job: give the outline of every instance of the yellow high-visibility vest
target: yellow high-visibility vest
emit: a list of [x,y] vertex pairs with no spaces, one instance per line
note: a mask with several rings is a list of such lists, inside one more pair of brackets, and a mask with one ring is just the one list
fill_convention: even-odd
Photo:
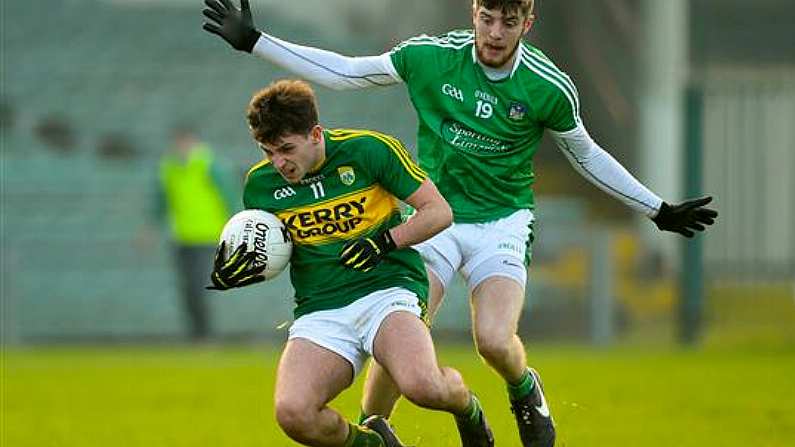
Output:
[[223,199],[219,186],[215,184],[211,171],[213,155],[209,147],[203,144],[199,144],[191,150],[185,161],[169,153],[163,157],[160,164],[160,178],[166,200],[168,217],[173,235],[178,242],[188,245],[214,245],[218,242],[221,231],[229,216],[229,210]]

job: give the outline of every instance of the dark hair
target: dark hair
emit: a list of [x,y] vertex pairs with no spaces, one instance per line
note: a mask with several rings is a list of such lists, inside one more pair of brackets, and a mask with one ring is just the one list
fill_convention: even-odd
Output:
[[246,110],[246,118],[253,138],[260,143],[274,143],[283,137],[290,135],[307,135],[318,122],[318,114],[315,95],[308,83],[298,80],[279,80],[260,90],[254,94]]
[[525,17],[530,17],[534,6],[534,0],[475,0],[475,5],[492,10],[500,9],[504,14],[511,13],[518,11]]

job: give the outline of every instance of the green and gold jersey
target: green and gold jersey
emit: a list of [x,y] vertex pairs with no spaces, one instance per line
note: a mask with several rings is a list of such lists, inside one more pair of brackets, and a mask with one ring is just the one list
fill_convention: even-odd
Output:
[[343,268],[339,262],[339,253],[347,241],[396,226],[401,222],[398,199],[404,200],[417,190],[427,176],[415,163],[403,145],[393,137],[372,131],[354,130],[325,130],[325,160],[321,168],[305,176],[299,184],[289,184],[267,160],[257,164],[249,171],[244,192],[244,207],[265,210],[278,216],[289,230],[293,241],[290,274],[295,293],[295,318],[316,311],[343,307],[370,293],[392,287],[403,287],[417,294],[423,306],[427,299],[427,277],[419,254],[410,247],[391,251],[372,271],[361,272]]
[[425,170],[452,207],[456,222],[468,223],[490,221],[506,216],[519,209],[534,209],[534,200],[532,186],[535,178],[533,158],[546,128],[556,131],[570,131],[580,123],[577,91],[571,79],[554,65],[542,52],[525,42],[520,42],[517,59],[510,76],[501,81],[490,81],[476,59],[473,31],[451,31],[439,37],[419,36],[397,45],[390,54],[395,71],[406,84],[419,121],[418,138],[418,157],[420,166]]

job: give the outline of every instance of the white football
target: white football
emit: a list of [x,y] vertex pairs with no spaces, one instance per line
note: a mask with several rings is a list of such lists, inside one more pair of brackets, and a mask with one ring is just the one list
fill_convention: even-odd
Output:
[[283,271],[289,262],[292,251],[292,244],[289,232],[279,218],[272,214],[258,209],[249,209],[240,212],[231,217],[222,230],[221,241],[225,241],[225,249],[224,258],[228,259],[237,247],[245,242],[247,251],[252,251],[256,253],[256,266],[267,265],[262,275],[267,279],[273,278]]

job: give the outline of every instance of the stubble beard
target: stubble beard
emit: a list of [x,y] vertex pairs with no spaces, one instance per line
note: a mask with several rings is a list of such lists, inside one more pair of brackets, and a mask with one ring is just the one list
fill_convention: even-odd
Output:
[[478,59],[480,63],[486,66],[491,68],[498,69],[502,68],[509,62],[513,59],[516,53],[521,42],[521,38],[517,40],[512,49],[505,58],[496,63],[492,63],[487,61],[483,56],[480,46],[478,44],[479,40],[476,35],[475,43],[476,53]]

